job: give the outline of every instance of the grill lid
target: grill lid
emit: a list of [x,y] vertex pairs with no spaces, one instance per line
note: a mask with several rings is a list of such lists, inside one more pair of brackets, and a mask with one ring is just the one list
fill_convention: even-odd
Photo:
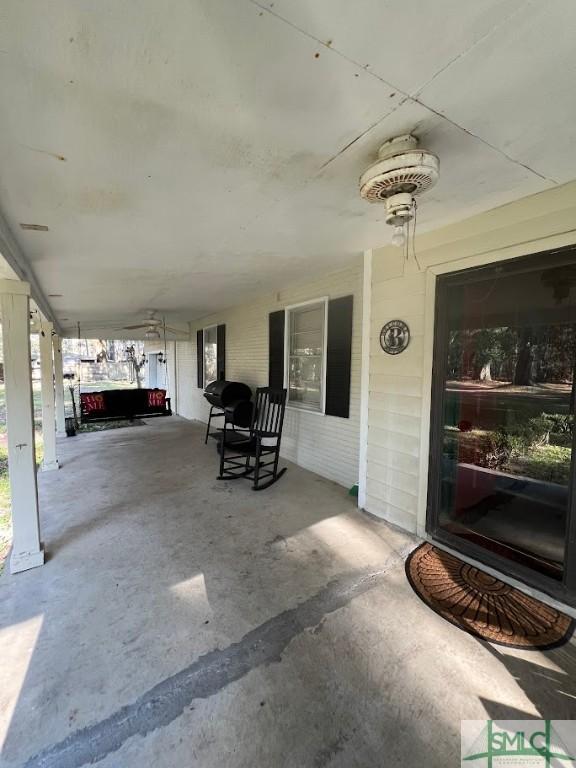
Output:
[[240,382],[235,382],[223,380],[216,380],[207,385],[204,392],[205,398],[213,405],[224,408],[237,401],[251,400],[252,394],[251,388]]

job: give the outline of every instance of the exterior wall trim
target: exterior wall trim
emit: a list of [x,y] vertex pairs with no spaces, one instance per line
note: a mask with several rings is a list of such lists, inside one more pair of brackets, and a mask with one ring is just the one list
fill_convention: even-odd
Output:
[[366,250],[364,254],[363,269],[363,284],[362,299],[363,303],[362,316],[361,347],[360,411],[359,452],[359,474],[358,507],[362,509],[366,506],[366,493],[368,461],[367,462],[368,444],[369,412],[369,383],[370,379],[371,309],[372,283],[372,250]]

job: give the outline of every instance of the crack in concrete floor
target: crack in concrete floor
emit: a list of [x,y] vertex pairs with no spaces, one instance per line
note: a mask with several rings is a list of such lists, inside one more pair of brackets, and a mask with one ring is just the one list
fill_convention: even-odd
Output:
[[79,768],[84,765],[97,762],[121,748],[126,741],[136,735],[144,736],[157,729],[167,725],[180,716],[193,700],[212,696],[258,667],[279,661],[290,642],[305,630],[319,625],[325,617],[350,603],[354,599],[383,584],[390,571],[403,565],[414,544],[390,555],[379,569],[356,571],[330,582],[318,592],[298,605],[279,614],[249,632],[240,640],[224,649],[216,649],[200,657],[192,664],[154,686],[133,702],[122,707],[105,719],[74,732],[60,742],[46,748],[27,760],[23,768]]

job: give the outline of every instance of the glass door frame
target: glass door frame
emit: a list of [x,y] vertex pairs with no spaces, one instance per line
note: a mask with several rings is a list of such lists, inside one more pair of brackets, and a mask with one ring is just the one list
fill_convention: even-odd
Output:
[[572,431],[572,454],[568,500],[563,579],[559,581],[554,579],[442,529],[439,524],[442,456],[444,437],[443,416],[449,345],[447,299],[448,288],[476,282],[480,276],[501,273],[507,275],[576,263],[576,245],[562,248],[439,275],[436,277],[433,361],[431,399],[428,485],[426,520],[426,532],[430,538],[518,580],[536,588],[568,604],[576,605],[576,428]]

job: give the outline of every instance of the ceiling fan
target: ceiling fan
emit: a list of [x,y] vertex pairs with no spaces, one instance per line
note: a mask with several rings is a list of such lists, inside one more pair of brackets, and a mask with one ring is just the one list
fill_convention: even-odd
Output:
[[147,317],[140,323],[127,326],[122,326],[120,330],[133,330],[146,329],[145,334],[144,333],[146,339],[160,339],[161,335],[160,331],[163,331],[164,335],[167,333],[178,335],[183,333],[182,329],[178,329],[166,325],[164,318],[156,317],[156,310],[147,310]]
[[166,336],[183,338],[188,336],[188,330],[167,325],[164,317],[157,317],[157,310],[147,310],[146,315],[140,323],[124,326],[120,326],[117,321],[86,321],[76,323],[78,335],[78,339],[83,335],[90,334],[91,331],[95,331],[99,334],[106,333],[105,329],[109,328],[115,332],[130,330],[138,330],[145,329],[144,337],[148,340],[157,340],[161,338],[166,340]]

